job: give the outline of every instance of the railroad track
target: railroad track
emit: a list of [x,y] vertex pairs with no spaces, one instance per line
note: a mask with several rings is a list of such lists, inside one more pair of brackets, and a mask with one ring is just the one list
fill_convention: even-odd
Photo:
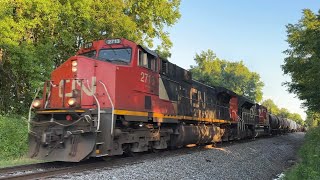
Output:
[[35,166],[29,166],[29,168],[38,167],[39,167],[43,170],[32,170],[28,169],[26,173],[26,167],[22,167],[24,172],[11,173],[6,173],[6,175],[1,177],[0,179],[13,179],[17,180],[36,179],[50,177],[57,175],[62,175],[62,174],[78,172],[84,170],[89,170],[101,167],[106,163],[101,161],[96,163],[92,162],[88,163],[81,163],[78,165],[67,165],[67,166],[62,164],[60,167],[49,167],[45,169],[42,167],[37,165]]
[[[162,158],[168,156],[177,156],[185,154],[189,154],[198,151],[204,151],[209,149],[204,146],[198,146],[190,148],[184,148],[167,151],[163,151],[155,153],[139,153],[132,157],[124,157],[122,156],[110,157],[110,159],[106,161],[102,161],[101,159],[97,159],[89,160],[77,163],[53,162],[19,166],[4,168],[0,169],[0,180],[7,179],[19,179],[23,180],[30,179],[43,179],[49,177],[57,177],[65,174],[82,172],[87,171],[98,169],[102,169],[106,168],[108,169],[115,168],[123,166],[132,165],[142,163],[149,159]],[[216,144],[220,147],[225,147],[240,143],[247,143],[253,140],[241,140],[239,141],[233,141],[220,144]]]
[[27,173],[28,174],[30,174],[30,176],[32,179],[31,174],[35,174],[40,173],[43,171],[46,171],[61,168],[66,168],[74,166],[74,164],[73,163],[53,162],[47,162],[45,163],[41,163],[25,165],[15,166],[11,167],[3,168],[0,169],[0,179],[20,179],[21,176],[21,178],[24,176],[28,177]]
[[103,161],[99,159],[95,159],[77,163],[67,163],[59,162],[43,163],[27,165],[17,166],[5,168],[0,169],[0,180],[13,180],[42,179],[52,177],[59,176],[70,173],[74,173],[88,171],[96,169],[110,168],[114,168],[126,165],[131,165],[140,163],[142,162],[137,160],[137,156],[133,157],[118,157],[114,158],[112,157],[107,161]]

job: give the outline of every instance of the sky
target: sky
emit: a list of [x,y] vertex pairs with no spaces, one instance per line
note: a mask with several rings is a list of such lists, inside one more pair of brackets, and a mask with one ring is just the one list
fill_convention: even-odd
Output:
[[181,18],[174,26],[168,29],[173,45],[170,61],[184,68],[189,69],[191,65],[195,65],[194,56],[197,53],[211,49],[216,53],[217,57],[231,61],[238,61],[243,60],[246,66],[252,71],[259,73],[265,85],[263,89],[263,99],[271,98],[279,108],[286,108],[292,113],[298,113],[305,119],[305,110],[301,106],[301,101],[293,94],[288,93],[286,87],[281,85],[284,81],[290,81],[290,77],[282,74],[281,66],[286,56],[283,52],[289,47],[286,41],[287,34],[285,26],[290,23],[297,23],[302,16],[302,9],[308,8],[317,13],[320,8],[320,1],[312,0],[241,0],[243,1],[235,0],[204,0],[200,1],[192,0],[182,0],[180,8]]

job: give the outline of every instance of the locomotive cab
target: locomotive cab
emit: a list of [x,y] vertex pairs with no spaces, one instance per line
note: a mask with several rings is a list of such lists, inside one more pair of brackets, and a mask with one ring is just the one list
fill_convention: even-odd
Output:
[[[120,39],[109,39],[96,41],[86,44],[78,51],[76,55],[70,58],[51,73],[51,80],[46,82],[43,90],[42,99],[35,99],[32,105],[35,115],[30,122],[29,153],[31,157],[48,160],[73,161],[79,161],[91,156],[104,156],[112,154],[111,150],[119,152],[112,152],[122,154],[122,149],[113,148],[113,139],[116,133],[115,132],[116,121],[127,116],[128,121],[148,121],[148,116],[128,116],[133,113],[143,114],[148,111],[152,111],[158,107],[154,105],[159,93],[158,86],[158,56],[153,52],[128,40],[122,38]],[[53,126],[48,129],[48,125]]]

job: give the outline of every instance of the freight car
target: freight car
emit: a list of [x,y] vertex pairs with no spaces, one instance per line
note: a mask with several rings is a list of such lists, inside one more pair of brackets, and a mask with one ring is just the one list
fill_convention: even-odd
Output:
[[298,124],[294,121],[290,119],[278,117],[274,115],[270,114],[269,115],[270,129],[272,134],[281,134],[291,132],[302,131],[302,126]]
[[269,114],[266,108],[247,99],[225,88],[216,86],[208,86],[192,79],[192,73],[158,56],[155,52],[128,40],[120,38],[95,41],[86,44],[73,56],[52,72],[50,81],[46,82],[41,92],[37,94],[30,108],[29,123],[29,153],[32,158],[57,161],[68,161],[77,162],[92,157],[106,157],[121,154],[180,147],[189,144],[204,144],[246,138],[253,138],[258,135],[270,133],[280,128],[279,118]]

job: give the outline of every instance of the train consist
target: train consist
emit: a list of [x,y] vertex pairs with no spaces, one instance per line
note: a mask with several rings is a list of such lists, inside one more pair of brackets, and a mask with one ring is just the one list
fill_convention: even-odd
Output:
[[52,72],[50,81],[46,82],[41,94],[36,96],[30,108],[29,123],[29,151],[30,157],[45,160],[77,162],[92,157],[103,157],[170,148],[177,148],[190,144],[205,144],[247,138],[253,138],[259,135],[265,135],[298,131],[301,127],[293,121],[280,118],[269,113],[265,107],[222,87],[208,86],[192,79],[192,73],[158,56],[155,52],[128,40],[120,38],[100,40],[88,43],[73,56]]

